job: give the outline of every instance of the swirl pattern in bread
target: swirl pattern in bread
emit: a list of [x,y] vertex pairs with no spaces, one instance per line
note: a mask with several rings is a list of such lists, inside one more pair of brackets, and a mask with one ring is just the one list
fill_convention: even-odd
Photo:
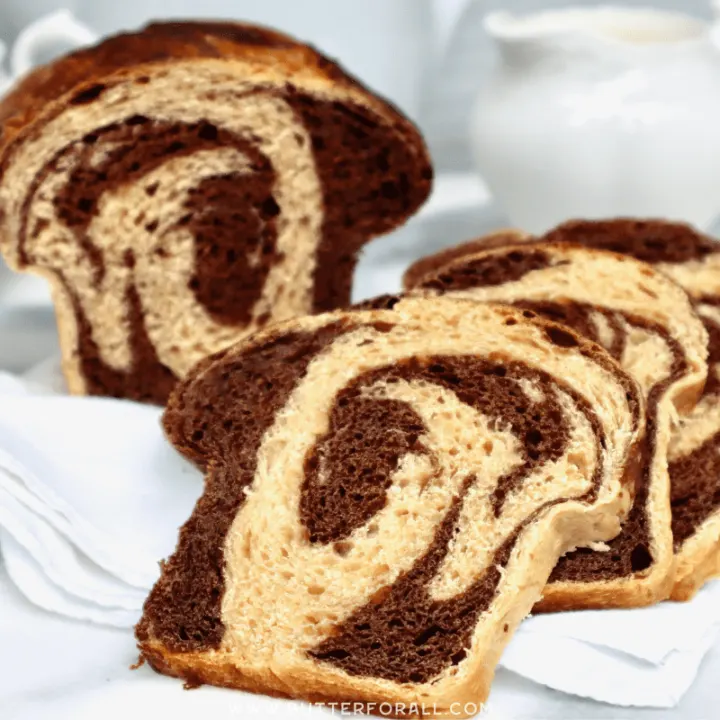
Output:
[[648,402],[648,434],[635,503],[621,534],[602,551],[580,550],[561,559],[537,609],[549,610],[594,607],[630,607],[646,605],[669,597],[676,574],[671,525],[678,523],[671,513],[668,452],[673,459],[671,432],[678,412],[687,412],[695,405],[707,376],[707,334],[686,293],[662,273],[637,260],[613,253],[559,243],[526,241],[521,244],[481,251],[479,242],[472,243],[466,256],[456,251],[454,258],[417,280],[416,290],[432,295],[444,295],[513,304],[569,326],[606,347],[642,385]]
[[720,408],[720,246],[715,240],[698,232],[686,224],[659,220],[618,219],[602,221],[575,220],[561,225],[539,239],[514,231],[481,238],[420,260],[408,269],[405,276],[406,288],[416,285],[422,276],[444,265],[446,258],[456,258],[503,244],[508,237],[514,242],[565,242],[626,254],[653,265],[679,283],[693,300],[697,314],[701,317],[709,336],[709,374],[703,397],[689,416],[682,417],[671,441],[669,452],[674,545],[677,559],[676,578],[671,597],[675,600],[690,600],[709,579],[720,576]]
[[291,321],[260,332],[239,345],[201,363],[173,392],[163,420],[171,442],[206,472],[205,490],[148,600],[137,633],[142,654],[155,669],[193,683],[209,683],[316,700],[421,703],[447,710],[451,703],[484,701],[501,649],[539,595],[558,557],[570,548],[613,537],[629,504],[634,481],[633,457],[645,423],[641,390],[600,347],[527,311],[446,299],[400,301],[392,310],[338,312]]
[[58,318],[65,373],[72,392],[163,402],[173,385],[196,361],[270,322],[348,305],[355,258],[364,242],[401,224],[428,196],[432,174],[423,141],[413,124],[322,55],[284,35],[248,25],[211,22],[176,22],[151,25],[138,32],[116,36],[31,73],[0,105],[2,155],[0,159],[0,249],[13,269],[30,271],[50,280]]
[[627,254],[652,264],[671,277],[683,287],[694,301],[696,311],[704,323],[709,335],[709,376],[702,399],[690,415],[682,418],[669,448],[674,541],[677,555],[676,580],[672,595],[674,600],[690,600],[709,579],[720,575],[720,245],[711,238],[702,234],[685,224],[654,220],[616,220],[612,221],[572,221],[550,232],[547,239],[558,239]]

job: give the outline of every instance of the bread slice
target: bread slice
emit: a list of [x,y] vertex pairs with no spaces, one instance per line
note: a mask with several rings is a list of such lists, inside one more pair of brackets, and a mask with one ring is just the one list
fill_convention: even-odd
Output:
[[701,401],[689,416],[682,418],[669,450],[674,541],[677,555],[677,573],[672,598],[676,600],[690,600],[709,579],[720,575],[720,244],[685,224],[653,220],[622,219],[611,221],[574,221],[561,226],[550,233],[546,239],[576,242],[591,247],[607,248],[633,256],[652,264],[670,276],[686,290],[695,303],[695,308],[705,325],[710,339],[709,378]]
[[407,269],[404,275],[403,283],[406,288],[414,288],[424,276],[433,273],[453,260],[478,252],[496,247],[504,247],[531,239],[533,237],[515,229],[507,229],[498,231],[486,236],[444,249],[431,255],[420,258]]
[[394,108],[374,95],[326,57],[287,36],[254,26],[217,22],[168,22],[114,37],[33,72],[0,103],[0,249],[11,267],[44,276],[51,285],[58,318],[65,373],[72,392],[163,402],[173,385],[196,361],[272,321],[347,306],[356,256],[364,243],[404,222],[428,196],[432,173],[426,148],[416,128]]
[[613,537],[629,505],[636,469],[632,462],[645,424],[641,390],[602,349],[568,330],[516,309],[448,299],[400,301],[393,310],[337,312],[290,321],[260,332],[235,347],[202,362],[172,394],[163,421],[170,441],[206,473],[205,490],[146,604],[137,632],[141,654],[157,671],[185,679],[190,684],[207,683],[318,701],[361,701],[369,711],[415,717],[414,702],[439,716],[461,717],[485,699],[501,649],[537,599],[557,559],[570,548]]
[[647,399],[648,437],[642,460],[643,465],[634,505],[620,535],[600,551],[580,550],[563,558],[554,571],[538,610],[644,606],[669,597],[675,575],[668,461],[670,437],[678,412],[688,412],[696,403],[707,377],[707,334],[686,293],[662,273],[641,262],[622,255],[559,243],[525,243],[478,253],[475,243],[468,256],[459,256],[420,280],[417,289],[431,295],[443,295],[511,304],[528,309],[569,326],[606,347],[643,388]]
[[720,267],[720,243],[685,224],[659,220],[618,219],[602,221],[571,220],[538,239],[519,232],[508,231],[478,239],[420,260],[408,269],[405,278],[406,287],[417,285],[425,267],[432,271],[444,264],[444,257],[457,258],[497,246],[507,238],[514,242],[570,242],[588,247],[626,254],[653,265],[674,279],[691,297],[709,335],[709,377],[701,400],[690,416],[681,418],[669,447],[670,475],[674,544],[677,561],[676,578],[671,597],[679,602],[691,599],[708,580],[720,576]]

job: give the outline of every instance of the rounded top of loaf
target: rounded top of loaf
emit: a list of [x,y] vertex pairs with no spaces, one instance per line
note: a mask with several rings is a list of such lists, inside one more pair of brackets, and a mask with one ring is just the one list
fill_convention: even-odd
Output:
[[651,264],[677,264],[700,260],[710,255],[720,252],[720,245],[687,223],[666,220],[637,218],[614,218],[605,220],[571,220],[550,231],[541,239],[548,242],[567,242],[581,245],[599,250],[604,250],[627,255]]
[[[449,252],[445,258],[439,253],[435,262],[427,262],[427,273],[420,275],[417,271],[418,263],[405,278],[410,290],[440,290],[444,292],[478,289],[508,284],[525,279],[530,273],[555,269],[566,276],[565,282],[557,287],[539,286],[538,292],[552,292],[568,298],[586,297],[595,299],[592,305],[624,308],[623,302],[619,306],[617,300],[630,300],[648,316],[654,316],[675,336],[684,336],[690,328],[700,355],[705,354],[702,349],[707,340],[687,293],[671,276],[631,255],[560,240],[551,241],[520,236],[508,238],[506,243],[499,235],[484,247],[481,241],[472,241]],[[454,273],[461,273],[463,285],[456,288],[449,286]],[[599,278],[615,280],[599,287],[588,284]],[[479,270],[471,272],[467,269],[477,264]]]
[[280,83],[300,77],[350,89],[375,111],[386,119],[416,136],[418,144],[423,145],[419,135],[411,123],[388,101],[380,99],[336,63],[310,46],[282,33],[264,27],[236,22],[198,20],[191,21],[154,22],[139,30],[111,36],[93,47],[80,49],[36,69],[23,78],[0,103],[0,144],[5,145],[50,105],[60,101],[69,102],[111,77],[143,72],[143,67],[188,59],[246,60],[272,70]]
[[[687,223],[653,218],[620,218],[606,219],[578,219],[570,220],[552,229],[542,236],[533,236],[518,230],[503,230],[444,249],[434,254],[420,258],[408,267],[404,275],[404,287],[412,288],[420,284],[424,276],[432,274],[453,261],[484,251],[527,243],[570,244],[629,256],[652,265],[675,266],[701,262],[713,256],[720,256],[720,243]],[[692,275],[684,282],[678,277],[673,278],[693,294],[694,284]]]

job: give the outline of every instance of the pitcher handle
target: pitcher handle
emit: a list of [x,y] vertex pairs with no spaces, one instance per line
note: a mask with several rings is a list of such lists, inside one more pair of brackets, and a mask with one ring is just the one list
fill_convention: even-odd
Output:
[[62,42],[76,48],[95,43],[99,36],[88,27],[77,20],[70,11],[63,9],[44,16],[30,24],[19,34],[10,54],[10,68],[13,79],[24,75],[34,67],[39,61],[39,56],[43,49],[50,48]]

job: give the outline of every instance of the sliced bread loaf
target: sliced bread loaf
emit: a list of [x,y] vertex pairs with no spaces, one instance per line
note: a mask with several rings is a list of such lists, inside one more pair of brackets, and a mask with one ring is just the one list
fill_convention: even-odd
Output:
[[620,535],[601,550],[579,550],[563,558],[556,567],[538,609],[550,610],[592,607],[630,607],[646,605],[668,597],[675,579],[668,457],[671,435],[678,413],[692,410],[707,378],[707,334],[686,293],[663,273],[627,256],[559,243],[531,242],[478,252],[477,241],[465,256],[456,253],[455,259],[418,280],[416,290],[432,296],[441,295],[512,304],[562,323],[605,346],[640,383],[647,398],[648,432],[634,505]]
[[0,250],[12,268],[42,275],[51,285],[58,318],[65,373],[72,392],[163,402],[175,382],[198,360],[272,321],[347,305],[356,258],[362,244],[402,223],[426,198],[433,177],[423,140],[410,122],[317,51],[281,34],[253,26],[216,22],[169,22],[110,38],[95,47],[79,51],[31,73],[0,104]]
[[562,240],[628,254],[652,264],[678,282],[691,297],[709,335],[709,376],[702,399],[690,415],[682,418],[670,444],[669,452],[674,540],[678,562],[672,599],[689,600],[711,578],[720,575],[720,244],[685,224],[653,220],[615,220],[611,221],[574,221],[561,226],[547,235],[547,240]]
[[653,265],[679,283],[691,297],[709,335],[709,375],[702,399],[690,415],[681,418],[671,440],[669,452],[674,545],[677,559],[676,578],[671,597],[676,600],[690,600],[709,579],[720,575],[720,243],[685,224],[659,220],[618,219],[602,221],[570,221],[538,239],[516,231],[506,231],[475,240],[420,260],[409,268],[405,276],[406,287],[418,285],[422,276],[444,265],[446,257],[452,259],[511,242],[566,242],[626,254]]
[[443,298],[400,301],[392,310],[338,312],[290,321],[257,333],[240,344],[200,363],[172,394],[163,421],[170,441],[206,473],[205,490],[147,602],[137,632],[141,654],[159,672],[180,677],[192,684],[207,683],[319,701],[361,701],[371,712],[386,702],[384,714],[461,717],[486,698],[501,649],[538,598],[558,558],[569,549],[614,537],[630,504],[637,469],[631,461],[644,430],[642,391],[599,346],[528,311]]

